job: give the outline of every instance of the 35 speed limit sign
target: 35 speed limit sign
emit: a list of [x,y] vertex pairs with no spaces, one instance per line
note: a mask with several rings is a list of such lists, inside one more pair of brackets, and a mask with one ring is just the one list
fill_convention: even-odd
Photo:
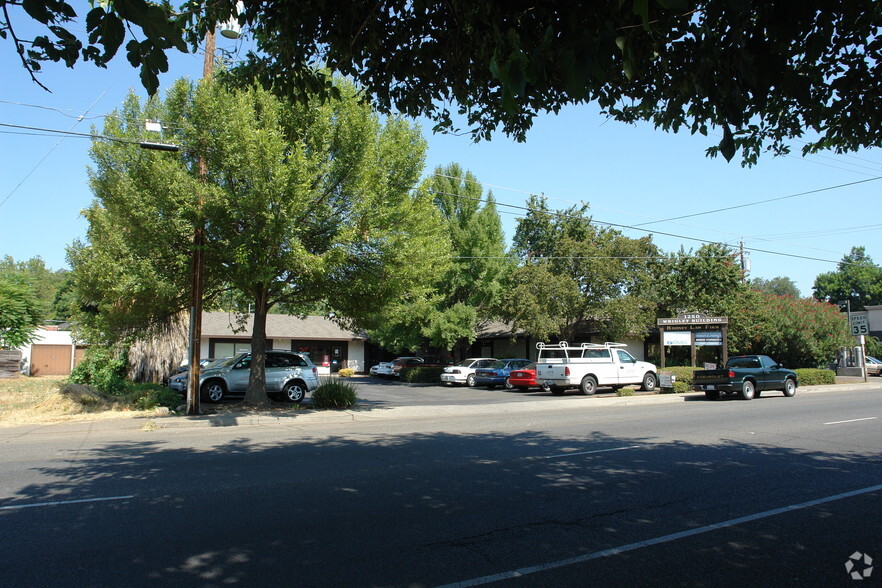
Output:
[[849,320],[851,328],[851,334],[856,336],[869,334],[869,324],[868,313],[864,312],[859,312],[849,314]]

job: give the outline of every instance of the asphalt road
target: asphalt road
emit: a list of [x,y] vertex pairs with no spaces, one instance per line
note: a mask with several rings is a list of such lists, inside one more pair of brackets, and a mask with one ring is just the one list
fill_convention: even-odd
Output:
[[[0,586],[262,586],[466,586],[492,584],[510,586],[824,586],[855,585],[845,565],[855,553],[850,573],[867,574],[866,556],[882,558],[882,393],[878,386],[868,390],[801,392],[789,399],[777,394],[747,402],[653,396],[628,398],[544,397],[504,402],[449,402],[390,409],[388,405],[369,405],[364,412],[275,418],[237,417],[157,420],[158,430],[136,420],[0,430]],[[857,585],[877,585],[882,576],[878,568]]]

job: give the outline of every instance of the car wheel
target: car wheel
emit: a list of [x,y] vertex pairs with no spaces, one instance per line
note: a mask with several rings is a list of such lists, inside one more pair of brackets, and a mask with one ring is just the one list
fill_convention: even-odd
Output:
[[466,379],[466,385],[469,387],[474,387],[476,384],[476,378],[474,374],[469,374]]
[[290,382],[286,384],[283,390],[283,397],[286,402],[299,403],[303,400],[306,394],[306,388],[300,381],[296,381],[294,382]]
[[708,400],[718,400],[720,397],[720,392],[716,390],[713,390],[709,391],[705,391],[705,395]]
[[783,393],[785,397],[793,397],[796,392],[796,385],[792,377],[785,380]]
[[741,399],[746,400],[750,400],[754,398],[755,394],[755,385],[750,381],[746,381],[743,385],[742,390],[740,394]]
[[550,386],[550,391],[553,395],[560,396],[564,394],[564,388],[560,387]]
[[588,375],[583,378],[580,385],[580,391],[585,395],[591,395],[595,394],[597,387],[597,383],[596,379],[592,376]]
[[657,386],[657,376],[653,373],[647,373],[644,377],[642,383],[641,390],[651,392],[655,390]]
[[225,386],[222,381],[216,380],[210,380],[203,383],[200,389],[201,394],[200,394],[202,401],[210,403],[216,403],[221,401],[226,393]]
[[510,390],[514,389],[514,387],[511,383],[509,379],[510,378],[506,378],[504,382],[504,387],[506,390]]
[[547,392],[551,390],[551,388],[547,383],[543,382],[544,383],[540,384],[540,387],[542,391]]

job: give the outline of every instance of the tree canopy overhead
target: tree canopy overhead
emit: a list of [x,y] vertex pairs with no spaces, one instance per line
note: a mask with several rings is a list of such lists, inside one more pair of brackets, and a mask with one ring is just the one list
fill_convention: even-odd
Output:
[[[233,71],[244,81],[258,80],[281,95],[306,97],[317,92],[334,93],[329,76],[310,67],[318,63],[354,79],[381,111],[430,116],[440,129],[453,129],[460,114],[474,137],[487,139],[498,129],[523,141],[535,117],[573,103],[596,102],[613,118],[628,122],[647,121],[664,130],[706,134],[718,127],[723,139],[707,151],[731,159],[740,150],[743,163],[753,164],[762,151],[787,152],[791,141],[811,132],[802,152],[821,150],[849,151],[882,144],[882,3],[869,0],[608,0],[586,3],[396,0],[381,3],[326,0],[298,4],[295,10],[279,0],[245,0],[239,19],[257,47]],[[152,93],[158,88],[158,74],[167,70],[166,51],[188,40],[191,46],[234,12],[236,0],[191,0],[176,8],[170,3],[153,4],[143,0],[116,0],[110,7],[96,6],[85,16],[88,38],[83,42],[61,25],[77,16],[73,6],[61,0],[33,0],[21,3],[30,17],[46,25],[50,34],[19,40],[6,7],[19,1],[0,0],[3,10],[0,34],[13,36],[25,67],[37,71],[42,61],[62,61],[71,66],[80,58],[104,65],[125,41],[125,23],[140,26],[142,38],[127,42],[127,59],[142,70],[143,85]]]

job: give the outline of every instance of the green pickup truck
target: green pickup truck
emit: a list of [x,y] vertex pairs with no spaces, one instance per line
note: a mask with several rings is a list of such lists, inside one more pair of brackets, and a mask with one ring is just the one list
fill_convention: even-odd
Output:
[[721,393],[737,393],[741,399],[748,400],[760,395],[764,390],[781,390],[787,398],[794,396],[798,385],[797,373],[784,368],[767,355],[744,355],[732,357],[728,360],[724,369],[708,370],[695,370],[693,376],[693,390],[704,391],[707,399],[718,399]]

